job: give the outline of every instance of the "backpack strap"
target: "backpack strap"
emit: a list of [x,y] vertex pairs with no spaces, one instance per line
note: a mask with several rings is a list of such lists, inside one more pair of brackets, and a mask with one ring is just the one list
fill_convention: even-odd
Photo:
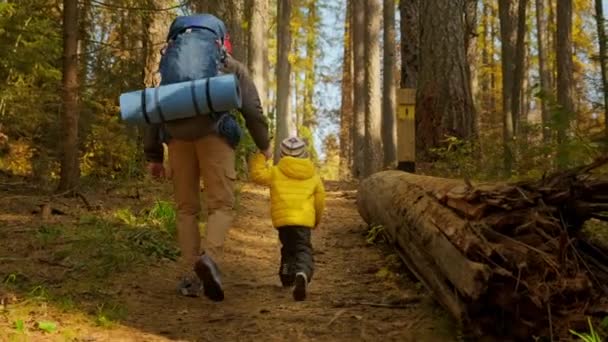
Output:
[[163,123],[166,121],[163,114],[160,103],[159,98],[159,89],[157,86],[155,89],[155,103],[157,110],[157,112],[162,123]]
[[210,79],[208,78],[206,82],[206,87],[205,91],[206,93],[206,97],[207,105],[209,109],[211,114],[215,114],[216,112],[213,107],[211,98],[210,93]]
[[197,80],[192,80],[190,83],[191,97],[193,104],[193,106],[197,115],[197,116],[201,116],[201,111],[197,101],[196,100],[196,96],[195,81]]
[[141,106],[143,115],[145,120],[147,124],[150,124],[150,120],[147,112],[146,103],[146,89],[145,89],[141,91]]

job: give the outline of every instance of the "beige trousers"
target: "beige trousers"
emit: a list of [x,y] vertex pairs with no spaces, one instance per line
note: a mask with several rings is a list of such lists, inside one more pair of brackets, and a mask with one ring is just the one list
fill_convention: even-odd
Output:
[[235,162],[235,152],[224,139],[217,135],[213,134],[194,141],[188,141],[173,139],[168,143],[168,151],[174,189],[174,196],[177,209],[177,227],[178,241],[182,256],[180,264],[184,267],[185,271],[191,271],[194,263],[201,252],[201,235],[199,231],[199,219],[201,210],[200,195],[200,180],[201,176],[204,183],[208,216],[203,242],[203,250],[219,264],[222,264],[225,237],[233,221],[234,213],[234,183],[236,179]]

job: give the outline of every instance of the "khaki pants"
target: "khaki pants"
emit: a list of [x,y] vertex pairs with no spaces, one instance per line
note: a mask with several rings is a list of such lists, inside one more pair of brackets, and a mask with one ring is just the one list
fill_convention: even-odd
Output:
[[225,140],[217,135],[213,134],[194,141],[188,141],[173,139],[168,143],[169,160],[171,169],[175,200],[177,208],[177,227],[178,241],[182,256],[181,264],[185,271],[191,271],[194,263],[201,252],[201,241],[198,222],[201,210],[200,197],[200,177],[204,182],[208,216],[203,243],[203,250],[220,265],[222,261],[225,237],[233,221],[234,193],[234,183],[236,179],[235,164],[235,153]]

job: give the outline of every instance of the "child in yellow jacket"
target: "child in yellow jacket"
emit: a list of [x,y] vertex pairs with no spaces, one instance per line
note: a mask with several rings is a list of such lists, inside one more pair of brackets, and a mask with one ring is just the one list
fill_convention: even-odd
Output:
[[271,207],[271,214],[273,226],[277,228],[282,246],[279,276],[284,287],[289,287],[295,285],[293,293],[294,299],[300,301],[306,298],[306,287],[312,278],[314,266],[311,241],[311,230],[319,225],[325,207],[325,193],[322,181],[308,155],[305,142],[297,136],[283,140],[281,144],[281,158],[276,166],[269,167],[263,154],[255,154],[250,161],[250,177],[256,183],[270,187]]

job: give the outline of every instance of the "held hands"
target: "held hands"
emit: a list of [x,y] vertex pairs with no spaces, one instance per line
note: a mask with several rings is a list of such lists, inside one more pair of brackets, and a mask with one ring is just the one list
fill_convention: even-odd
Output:
[[272,154],[272,149],[273,148],[269,147],[265,150],[260,152],[265,156],[266,160],[268,160],[272,159],[273,153]]

